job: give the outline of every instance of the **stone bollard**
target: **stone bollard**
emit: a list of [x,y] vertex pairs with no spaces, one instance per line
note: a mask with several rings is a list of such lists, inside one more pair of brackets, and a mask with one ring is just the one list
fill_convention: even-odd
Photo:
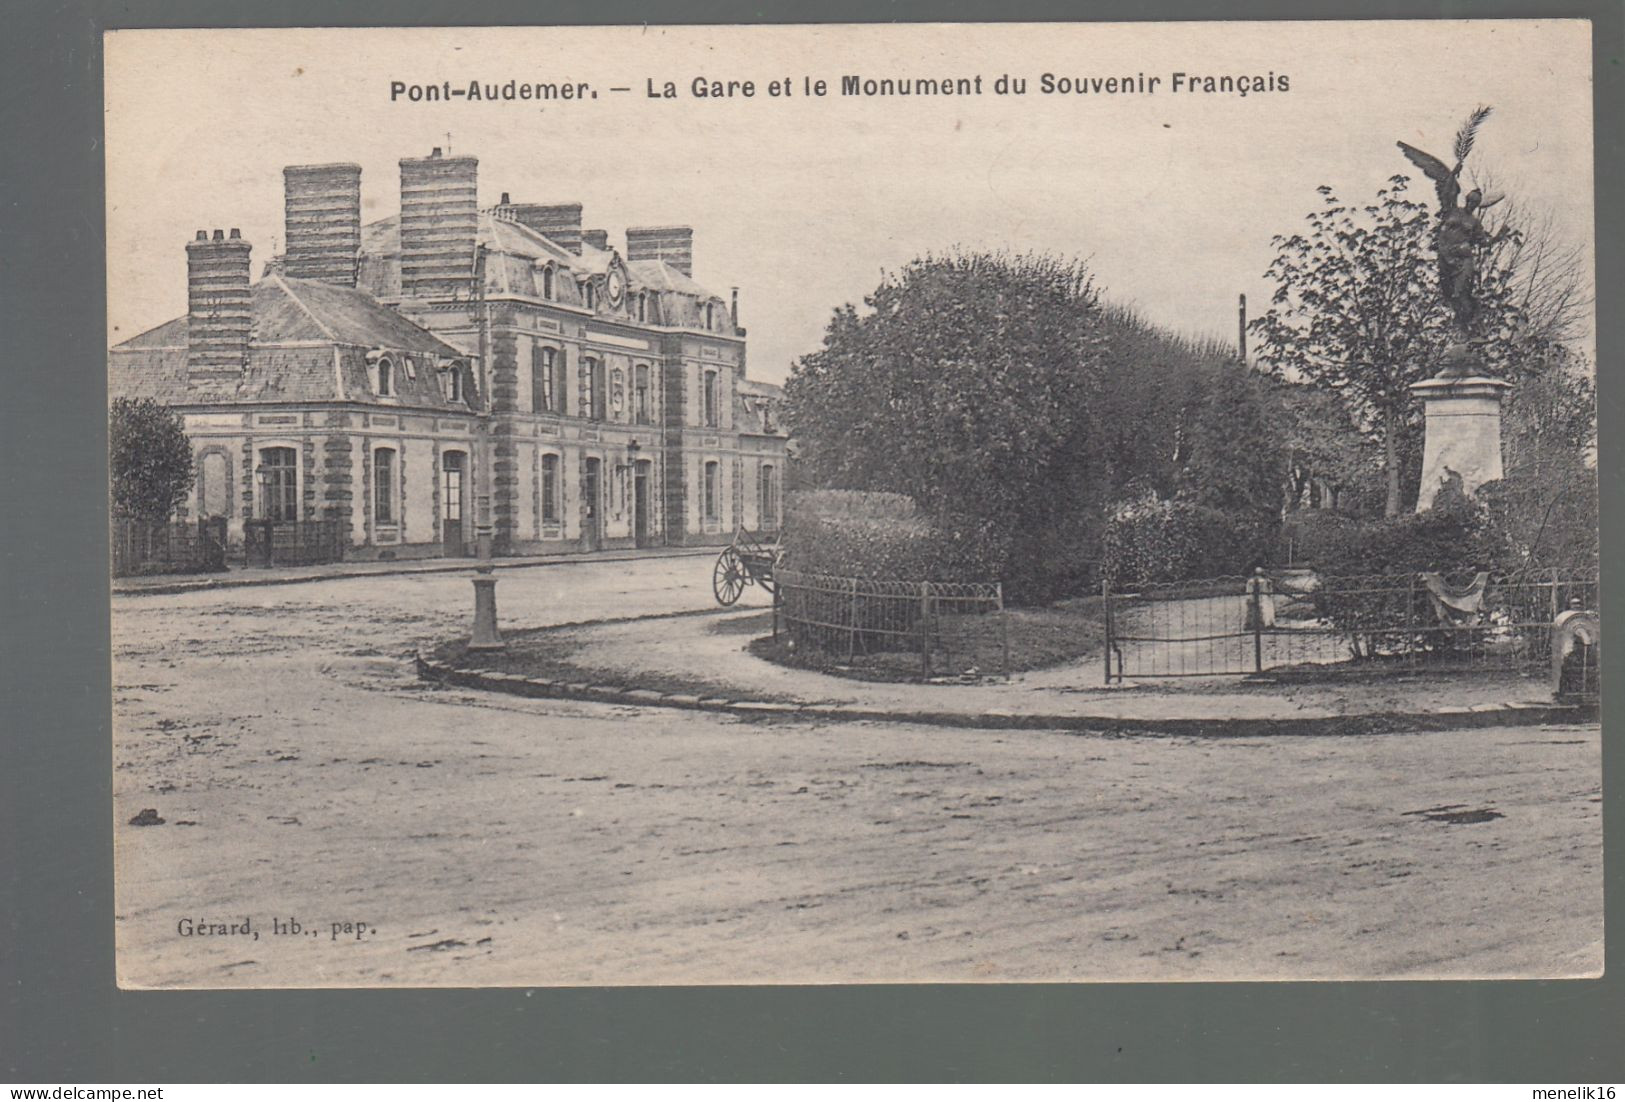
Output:
[[475,591],[475,616],[469,650],[478,651],[503,650],[505,646],[498,631],[495,592],[496,580],[489,565],[483,565],[479,570],[479,575],[472,580]]
[[1578,672],[1570,668],[1570,658],[1583,648],[1596,648],[1600,646],[1600,618],[1595,611],[1572,607],[1555,618],[1552,627],[1551,654],[1551,686],[1554,697],[1560,699],[1596,696],[1599,687],[1586,673],[1599,670],[1598,654],[1581,651]]

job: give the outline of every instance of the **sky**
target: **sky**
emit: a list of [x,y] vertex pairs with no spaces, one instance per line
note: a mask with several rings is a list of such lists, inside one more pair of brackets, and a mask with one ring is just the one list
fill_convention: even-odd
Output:
[[[106,57],[109,342],[115,343],[186,312],[185,242],[199,229],[239,227],[254,246],[255,273],[282,246],[282,166],[337,161],[361,163],[364,221],[398,212],[399,160],[441,147],[479,157],[479,202],[583,202],[585,227],[602,227],[623,251],[626,226],[684,224],[694,227],[694,278],[724,297],[737,285],[752,378],[782,382],[796,358],[817,348],[833,309],[862,300],[886,274],[925,254],[956,248],[1047,252],[1085,260],[1106,297],[1184,334],[1235,339],[1237,294],[1246,293],[1254,316],[1268,305],[1271,235],[1296,232],[1326,183],[1350,200],[1368,201],[1392,174],[1419,176],[1394,146],[1399,138],[1446,158],[1457,127],[1477,104],[1493,106],[1463,175],[1479,172],[1591,252],[1594,228],[1589,24],[1582,21],[1438,21],[1427,22],[892,25],[798,27],[143,30],[109,32]],[[596,99],[412,102],[393,87],[507,83],[586,84]],[[980,96],[842,96],[844,78],[982,78]],[[1160,77],[1152,93],[1043,93],[1043,73],[1059,78]],[[1287,91],[1174,91],[1174,74],[1286,79]],[[754,96],[695,96],[694,80],[754,82]],[[1001,74],[1026,80],[1026,94],[996,94]],[[808,95],[807,80],[827,82],[825,96]],[[649,97],[671,81],[678,98]],[[1432,203],[1424,180],[1412,192]]]

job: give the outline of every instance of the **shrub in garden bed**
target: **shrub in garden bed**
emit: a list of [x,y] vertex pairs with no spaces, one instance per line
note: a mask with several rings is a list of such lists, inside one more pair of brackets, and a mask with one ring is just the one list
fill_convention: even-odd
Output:
[[[1458,640],[1458,633],[1411,630],[1437,626],[1437,617],[1425,588],[1414,581],[1421,572],[1437,572],[1453,583],[1467,580],[1480,571],[1496,575],[1512,566],[1512,557],[1502,533],[1493,525],[1485,508],[1456,489],[1446,488],[1427,512],[1361,522],[1331,532],[1315,561],[1325,583],[1310,595],[1318,614],[1349,634],[1356,657],[1374,658],[1380,651],[1406,649],[1414,645],[1447,650]],[[1459,637],[1470,642],[1475,634],[1468,630]]]
[[1347,541],[1350,530],[1359,526],[1362,522],[1355,518],[1331,510],[1315,509],[1304,509],[1289,514],[1283,522],[1280,535],[1278,560],[1285,564],[1297,566],[1316,566],[1335,553]]
[[914,581],[990,581],[999,578],[1005,545],[988,526],[956,518],[938,523],[922,515],[911,498],[900,494],[823,490],[789,494],[781,543],[785,569],[858,578]]
[[1149,497],[1119,506],[1108,519],[1103,536],[1104,571],[1114,586],[1170,582],[1244,574],[1264,561],[1275,534],[1266,518],[1224,511],[1183,500],[1165,500]]
[[790,632],[800,645],[858,653],[917,649],[922,601],[917,585],[922,582],[988,582],[997,579],[1004,545],[987,526],[951,519],[937,523],[921,514],[912,500],[905,495],[821,490],[789,495],[782,541],[782,570],[864,580],[866,593],[847,597],[840,592],[794,589],[781,596]]

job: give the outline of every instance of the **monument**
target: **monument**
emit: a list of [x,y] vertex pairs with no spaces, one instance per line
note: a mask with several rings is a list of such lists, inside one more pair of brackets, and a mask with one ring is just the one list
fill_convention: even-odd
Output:
[[1502,478],[1501,431],[1501,401],[1510,384],[1487,375],[1480,354],[1483,342],[1477,284],[1479,250],[1497,243],[1508,231],[1492,236],[1484,229],[1479,213],[1500,201],[1500,196],[1487,198],[1476,187],[1460,202],[1460,174],[1478,129],[1491,113],[1490,107],[1478,107],[1456,135],[1454,167],[1402,141],[1397,143],[1404,155],[1434,181],[1440,205],[1436,247],[1440,292],[1453,316],[1453,333],[1436,376],[1410,387],[1424,407],[1425,426],[1423,469],[1416,510],[1426,512],[1445,483],[1459,479],[1462,491],[1471,495],[1479,486]]

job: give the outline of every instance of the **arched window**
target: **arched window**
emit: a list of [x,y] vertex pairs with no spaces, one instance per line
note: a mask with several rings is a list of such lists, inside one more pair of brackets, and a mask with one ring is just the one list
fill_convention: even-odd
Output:
[[395,451],[389,448],[376,448],[373,453],[373,506],[375,523],[382,525],[394,524],[396,516],[395,503],[396,486],[395,469]]
[[532,412],[558,412],[559,406],[558,350],[548,346],[534,345],[532,349]]
[[639,322],[647,322],[647,313],[648,297],[646,292],[640,292],[637,297],[637,302],[636,315]]
[[444,394],[448,402],[461,403],[465,402],[462,368],[462,364],[454,364],[443,371],[442,376]]
[[229,516],[231,511],[231,490],[229,474],[230,464],[228,456],[219,450],[204,453],[199,462],[199,515],[204,517]]
[[588,309],[596,309],[596,288],[594,283],[590,278],[584,282],[584,302]]
[[640,364],[634,368],[633,417],[634,423],[644,425],[651,424],[650,385],[650,366]]
[[291,447],[268,447],[260,450],[260,460],[256,471],[260,488],[260,505],[263,519],[279,522],[298,520],[298,486],[297,451]]
[[719,494],[719,464],[715,461],[707,461],[704,466],[703,497],[703,516],[708,521],[714,521],[718,519],[717,513]]
[[714,304],[709,302],[705,306],[704,316],[705,320],[705,329],[710,330],[714,328]]
[[552,300],[554,296],[554,270],[553,265],[549,264],[544,267],[542,274],[542,295],[544,299]]
[[560,514],[559,503],[559,456],[552,454],[546,454],[541,457],[541,510],[543,523],[558,523]]
[[375,392],[381,396],[390,396],[393,392],[393,359],[387,355],[379,357],[376,367],[376,373]]

